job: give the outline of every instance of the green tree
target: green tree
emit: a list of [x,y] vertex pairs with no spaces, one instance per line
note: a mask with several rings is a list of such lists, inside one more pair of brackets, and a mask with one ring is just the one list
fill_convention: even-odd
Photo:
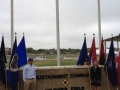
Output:
[[34,49],[30,47],[31,48],[27,48],[27,51],[26,49],[27,53],[33,53]]

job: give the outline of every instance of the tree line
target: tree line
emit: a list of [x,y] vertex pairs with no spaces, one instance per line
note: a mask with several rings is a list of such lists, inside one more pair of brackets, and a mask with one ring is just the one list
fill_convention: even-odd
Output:
[[[37,49],[37,50],[30,47],[30,48],[25,49],[27,50],[27,54],[57,54],[57,50],[55,48],[49,49]],[[67,48],[69,49],[62,48],[61,50],[60,48],[60,53],[63,54],[76,54],[80,53],[81,49],[77,49]],[[118,52],[118,48],[114,48],[116,52],[117,50]],[[87,48],[88,53],[90,50],[90,48]],[[97,47],[96,49],[98,49]],[[109,49],[109,48],[108,47],[108,49]]]
[[[55,48],[49,49],[38,49],[36,50],[30,47],[30,48],[25,49],[27,50],[27,54],[57,54],[57,50]],[[70,48],[66,49],[62,48],[64,49],[60,49],[60,53],[63,54],[75,54],[80,52],[80,49],[74,49]]]

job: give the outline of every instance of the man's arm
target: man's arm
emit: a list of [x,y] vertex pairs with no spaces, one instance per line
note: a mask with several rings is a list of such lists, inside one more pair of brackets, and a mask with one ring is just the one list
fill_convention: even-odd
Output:
[[36,80],[36,70],[34,65],[34,71],[35,69],[34,74],[35,77],[34,77]]
[[23,80],[25,83],[26,79],[26,67],[24,67],[23,72]]

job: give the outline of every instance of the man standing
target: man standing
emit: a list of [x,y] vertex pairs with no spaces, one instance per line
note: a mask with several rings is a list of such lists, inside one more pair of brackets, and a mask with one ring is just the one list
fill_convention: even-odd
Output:
[[33,58],[29,58],[28,60],[28,64],[24,67],[23,72],[23,76],[24,86],[24,90],[35,90],[36,84],[36,75],[35,66],[33,64]]

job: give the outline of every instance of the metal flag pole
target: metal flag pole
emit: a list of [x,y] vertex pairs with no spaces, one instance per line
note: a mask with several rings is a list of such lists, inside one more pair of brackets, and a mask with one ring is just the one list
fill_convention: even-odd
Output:
[[[106,73],[108,85],[108,90],[110,90],[110,85],[108,75],[108,70],[107,66],[108,68],[108,64],[105,69],[106,69]],[[110,35],[113,37],[113,34]],[[107,61],[106,62],[107,64]]]
[[[6,65],[3,59],[5,58],[2,57],[3,62],[4,64],[5,70],[4,74],[5,72],[5,76],[6,82],[5,80],[6,89],[4,90],[8,90],[7,78],[7,74]],[[2,32],[2,37],[4,37],[4,34]]]
[[100,48],[101,38],[101,20],[100,7],[100,0],[98,0],[98,29],[99,41],[99,51],[101,47]]
[[[118,90],[118,85],[116,85],[116,90]],[[113,34],[111,34],[111,35],[113,39]]]
[[57,42],[57,66],[60,66],[60,41],[59,28],[59,0],[56,0],[56,30]]
[[108,70],[106,65],[106,69],[105,67],[106,71],[106,73],[108,85],[108,90],[110,90],[110,88],[108,76]]
[[[5,88],[6,86],[5,90],[8,90],[7,79],[7,75],[6,64],[5,63],[8,63],[4,61],[4,57],[1,58],[3,64],[4,64],[4,72],[3,72],[5,75]],[[2,32],[2,37],[3,39],[4,35]]]
[[[90,89],[91,90],[92,90],[91,82],[90,73],[90,67],[88,63],[88,67],[89,77]],[[84,32],[84,38],[86,38],[86,34]]]
[[90,73],[90,67],[88,63],[88,67],[89,75],[90,86],[90,90],[92,90],[91,80]]
[[12,48],[14,40],[14,24],[13,11],[13,0],[11,0],[11,51],[12,53]]
[[[17,90],[19,90],[19,81],[18,79],[17,86]],[[17,33],[15,31],[15,39],[17,37]],[[19,72],[18,71],[18,73],[19,73]]]

